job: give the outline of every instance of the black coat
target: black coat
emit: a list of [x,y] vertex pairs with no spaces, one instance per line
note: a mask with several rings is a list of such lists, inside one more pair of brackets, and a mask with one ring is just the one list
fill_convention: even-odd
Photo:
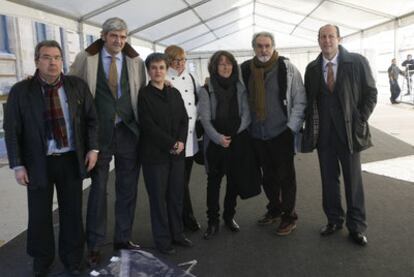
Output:
[[150,84],[140,90],[138,98],[138,110],[140,121],[141,134],[140,141],[140,156],[143,164],[150,164],[167,162],[172,158],[184,159],[185,151],[182,151],[178,156],[170,154],[170,151],[178,140],[185,144],[187,139],[188,117],[180,92],[175,88],[165,86],[163,90],[159,90]]
[[[361,55],[355,53],[351,53],[341,46],[339,46],[338,69],[334,91],[339,96],[340,104],[344,118],[347,140],[350,153],[362,151],[372,146],[371,137],[367,120],[373,111],[377,101],[377,90],[368,61]],[[318,140],[319,128],[318,110],[316,104],[322,91],[322,86],[324,81],[322,67],[323,59],[321,53],[317,59],[308,64],[305,74],[305,85],[307,96],[307,106],[305,114],[305,123],[302,140],[302,152],[311,152],[316,146]]]
[[[45,106],[41,87],[38,81],[34,78],[28,80],[24,80],[15,84],[11,89],[8,98],[4,119],[5,138],[10,168],[18,166],[25,166],[28,173],[30,183],[29,188],[46,186],[48,181],[46,153],[47,155],[47,142],[44,119]],[[70,76],[65,76],[63,84],[67,98],[69,110],[73,128],[76,152],[79,164],[80,176],[83,178],[87,176],[87,172],[84,162],[86,154],[89,150],[95,149],[99,149],[97,139],[98,123],[94,104],[92,96],[86,83],[78,77]]]

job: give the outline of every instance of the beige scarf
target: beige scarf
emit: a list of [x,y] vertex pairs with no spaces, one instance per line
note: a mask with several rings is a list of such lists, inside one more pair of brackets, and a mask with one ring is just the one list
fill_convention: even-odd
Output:
[[263,63],[255,56],[252,61],[250,66],[251,72],[249,80],[249,100],[251,105],[254,109],[256,116],[257,120],[261,121],[265,120],[266,116],[265,99],[266,99],[265,86],[265,74],[271,70],[278,59],[278,52],[274,51],[271,57],[267,62]]

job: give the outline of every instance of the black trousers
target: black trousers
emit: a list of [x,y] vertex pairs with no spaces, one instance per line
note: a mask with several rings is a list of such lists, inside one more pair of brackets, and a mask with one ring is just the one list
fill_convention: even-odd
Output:
[[278,136],[272,139],[268,140],[253,139],[253,144],[255,152],[263,174],[263,188],[269,202],[267,206],[268,213],[272,215],[277,215],[282,213],[282,218],[287,221],[292,220],[296,220],[297,216],[295,212],[296,190],[296,180],[294,164],[294,137],[292,131],[288,128]]
[[325,138],[322,147],[318,147],[318,153],[322,182],[323,209],[327,217],[329,223],[342,225],[344,220],[344,211],[341,204],[341,199],[340,182],[339,178],[340,174],[340,164],[342,169],[344,182],[347,208],[346,219],[346,225],[350,232],[363,232],[367,229],[364,199],[364,195],[361,170],[360,153],[349,153],[348,147],[339,138],[336,131],[332,130],[329,134],[329,137]]
[[84,232],[82,220],[82,179],[80,178],[78,161],[75,152],[69,152],[58,156],[51,156],[47,158],[48,183],[46,188],[38,189],[30,189],[30,183],[28,187],[28,211],[29,218],[27,234],[27,251],[30,256],[43,261],[44,266],[50,265],[53,261],[55,254],[55,246],[53,224],[52,208],[54,188],[56,186],[58,204],[59,206],[59,256],[65,267],[79,266],[83,258],[84,244]]
[[185,160],[185,175],[184,190],[183,211],[183,221],[185,222],[194,218],[190,192],[189,186],[194,158],[192,156],[190,157],[186,157]]
[[182,213],[183,207],[184,177],[185,164],[184,159],[180,160],[172,158],[169,162],[158,164],[142,164],[143,172],[145,183],[149,198],[153,238],[157,248],[165,248],[171,245],[172,240],[182,240],[184,236],[183,231]]
[[229,167],[231,156],[231,149],[227,148],[227,149],[210,141],[207,150],[208,171],[207,186],[207,210],[208,224],[218,224],[220,215],[219,212],[220,208],[219,204],[220,192],[220,187],[222,179],[226,174],[227,179],[226,192],[224,202],[223,220],[232,220],[236,212],[235,210],[237,203],[237,198],[238,194],[235,182],[232,174],[236,172],[231,172]]
[[138,156],[138,139],[132,131],[122,123],[115,125],[111,146],[106,150],[100,151],[97,163],[91,174],[92,182],[89,194],[86,223],[87,239],[88,248],[91,250],[97,250],[105,243],[107,222],[107,186],[109,170],[109,165],[114,155],[115,161],[115,187],[116,191],[115,214],[115,224],[114,243],[131,241],[133,223],[134,219],[137,195],[137,189],[140,166]]

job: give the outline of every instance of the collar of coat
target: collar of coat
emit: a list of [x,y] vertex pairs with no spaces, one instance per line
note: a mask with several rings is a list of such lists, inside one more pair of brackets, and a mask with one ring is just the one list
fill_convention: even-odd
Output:
[[[92,56],[97,54],[100,52],[104,45],[104,41],[102,39],[98,39],[85,49],[86,52]],[[125,45],[123,49],[122,48],[122,53],[127,56],[131,58],[134,58],[139,56],[139,55],[133,48],[130,44],[126,43],[125,44]]]
[[[338,48],[339,48],[338,63],[338,64],[342,63],[353,62],[353,60],[350,53],[341,45],[339,45]],[[318,66],[321,67],[323,60],[322,53],[320,53],[316,59],[312,62],[311,61],[310,67]]]

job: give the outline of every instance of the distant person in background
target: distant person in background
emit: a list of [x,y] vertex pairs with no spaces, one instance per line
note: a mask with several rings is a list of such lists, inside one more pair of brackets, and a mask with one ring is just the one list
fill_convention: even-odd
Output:
[[164,254],[175,254],[173,244],[185,247],[192,247],[192,242],[184,236],[182,216],[185,175],[185,149],[188,127],[188,116],[180,93],[176,88],[164,85],[168,67],[166,54],[154,53],[147,57],[145,63],[150,79],[149,84],[140,90],[138,105],[142,133],[141,138],[140,149],[144,179],[149,198],[153,238],[157,249]]
[[189,120],[188,124],[187,139],[185,147],[185,182],[184,191],[183,214],[183,220],[184,228],[195,232],[201,228],[194,215],[190,194],[189,185],[194,158],[194,156],[199,150],[197,136],[195,128],[197,117],[197,106],[196,106],[198,98],[197,94],[200,86],[192,74],[187,71],[186,66],[186,56],[184,51],[180,46],[172,45],[165,49],[165,53],[167,56],[169,66],[167,74],[167,79],[171,82],[172,86],[179,91],[183,99]]
[[389,78],[391,95],[390,100],[392,104],[396,104],[400,103],[396,100],[399,96],[401,91],[400,87],[398,83],[398,79],[399,75],[404,75],[404,71],[400,70],[396,63],[396,59],[395,58],[390,62],[392,62],[389,68],[388,69],[388,74]]
[[407,93],[404,95],[410,95],[412,87],[412,76],[414,73],[414,61],[411,54],[409,54],[408,53],[407,58],[404,62],[403,60],[402,66],[405,67],[405,74],[407,82]]
[[27,253],[34,258],[33,265],[34,277],[47,276],[55,255],[55,245],[52,209],[54,189],[56,187],[59,210],[59,240],[58,247],[61,260],[69,275],[80,275],[81,264],[83,260],[84,244],[84,233],[82,215],[82,180],[95,166],[98,154],[98,144],[97,139],[98,123],[92,96],[86,83],[78,77],[62,75],[62,49],[56,41],[42,41],[35,47],[35,63],[37,69],[33,78],[19,82],[12,87],[8,98],[4,121],[5,138],[10,168],[14,169],[16,181],[27,188],[28,206]]
[[237,62],[232,54],[226,51],[218,51],[211,57],[208,68],[210,75],[208,83],[201,89],[199,105],[200,118],[205,131],[204,138],[205,164],[208,177],[207,184],[207,208],[208,226],[203,238],[209,239],[218,233],[220,218],[220,187],[223,177],[226,176],[227,180],[226,192],[224,200],[224,210],[222,215],[225,225],[233,232],[238,232],[240,228],[234,219],[238,193],[238,186],[250,170],[241,170],[236,166],[241,160],[250,160],[242,154],[246,152],[247,143],[250,143],[247,128],[250,123],[250,113],[248,105],[246,90],[239,79]]
[[87,82],[94,98],[99,121],[99,139],[100,151],[97,164],[91,175],[92,182],[89,194],[86,221],[87,244],[89,249],[88,260],[89,266],[94,267],[100,263],[100,250],[106,243],[107,221],[107,186],[111,159],[114,158],[115,172],[115,224],[113,240],[113,247],[115,251],[123,249],[132,250],[140,249],[139,245],[132,241],[132,232],[135,215],[139,171],[140,167],[138,154],[139,134],[137,102],[139,89],[145,85],[146,77],[144,63],[135,50],[127,42],[128,29],[124,20],[114,17],[106,20],[102,25],[101,38],[96,41],[83,51],[79,53],[70,68],[69,74],[78,76]]

